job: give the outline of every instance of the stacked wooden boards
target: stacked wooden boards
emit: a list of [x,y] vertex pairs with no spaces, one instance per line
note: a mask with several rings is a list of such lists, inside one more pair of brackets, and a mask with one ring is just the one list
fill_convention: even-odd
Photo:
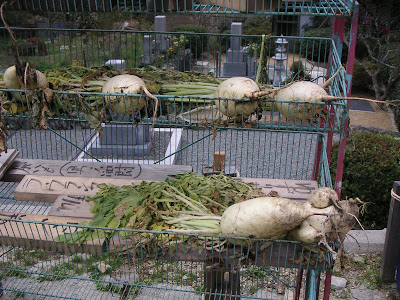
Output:
[[23,246],[27,248],[43,248],[61,251],[73,250],[83,252],[100,253],[106,245],[104,239],[98,239],[78,245],[69,245],[55,240],[59,235],[72,233],[80,229],[77,225],[91,220],[93,216],[90,212],[91,203],[86,201],[86,197],[96,194],[99,190],[98,184],[102,184],[119,186],[135,184],[140,184],[143,180],[150,181],[161,181],[174,174],[192,171],[192,167],[176,165],[171,166],[161,165],[146,165],[119,163],[86,162],[47,160],[16,159],[11,165],[3,177],[3,181],[19,182],[14,192],[15,201],[21,202],[26,201],[28,207],[34,202],[43,202],[52,203],[50,211],[47,215],[24,214],[23,210],[19,213],[0,212],[1,223],[0,228],[1,235],[0,243],[13,246]]
[[[190,166],[139,165],[116,163],[104,163],[65,161],[56,161],[16,159],[2,179],[19,182],[14,194],[16,201],[26,201],[32,205],[32,202],[44,202],[51,203],[51,209],[47,215],[31,215],[22,213],[16,214],[3,212],[0,217],[3,221],[0,227],[2,238],[0,243],[15,246],[22,245],[37,248],[55,247],[60,250],[72,247],[53,240],[62,233],[71,233],[71,230],[81,230],[75,225],[92,220],[93,216],[90,210],[91,203],[86,200],[86,196],[94,195],[99,189],[98,185],[103,184],[120,186],[124,185],[139,184],[144,180],[149,181],[160,181],[166,179],[169,175],[193,170]],[[316,181],[280,180],[276,179],[242,178],[245,182],[254,182],[267,194],[274,190],[281,196],[297,200],[305,200],[317,186]],[[100,251],[104,246],[105,241],[101,239],[96,239],[88,244],[71,246],[80,247],[80,251],[89,252]],[[7,219],[12,219],[12,222],[7,222]],[[39,221],[40,226],[36,226]]]

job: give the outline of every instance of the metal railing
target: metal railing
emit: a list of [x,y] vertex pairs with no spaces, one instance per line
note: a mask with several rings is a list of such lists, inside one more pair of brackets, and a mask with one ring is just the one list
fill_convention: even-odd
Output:
[[153,0],[149,1],[137,0],[40,0],[18,0],[12,6],[6,8],[14,10],[74,12],[116,12],[121,11],[135,13],[183,13],[206,14],[262,14],[269,15],[273,14],[286,15],[310,15],[333,16],[350,16],[355,4],[354,0],[339,1],[337,0],[259,0],[239,0],[235,1],[227,0],[205,0],[199,1],[187,0],[183,1],[177,0]]

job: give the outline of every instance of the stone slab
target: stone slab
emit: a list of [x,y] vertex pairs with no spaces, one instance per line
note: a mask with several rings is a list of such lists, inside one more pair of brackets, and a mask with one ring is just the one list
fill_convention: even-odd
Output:
[[151,125],[146,125],[140,124],[136,126],[134,125],[105,125],[103,128],[103,134],[101,138],[99,138],[99,143],[102,145],[125,145],[143,145],[150,142],[151,134]]
[[379,252],[383,252],[385,242],[386,228],[381,230],[353,230],[349,232],[344,242],[344,248],[346,252],[360,254],[364,254],[369,252],[374,253]]
[[236,50],[228,49],[226,55],[226,62],[238,63],[242,63],[245,62],[244,50]]
[[247,64],[245,63],[241,63],[233,62],[235,63],[229,62],[225,62],[223,68],[223,73],[225,77],[244,76],[246,76],[247,72]]
[[96,157],[116,157],[120,156],[141,157],[146,156],[150,153],[151,147],[151,143],[149,142],[142,145],[100,145],[99,143],[95,142],[89,150],[92,155]]

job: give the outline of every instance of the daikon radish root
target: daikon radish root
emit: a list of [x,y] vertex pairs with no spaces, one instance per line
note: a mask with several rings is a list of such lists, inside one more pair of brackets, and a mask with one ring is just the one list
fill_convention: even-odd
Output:
[[[141,94],[143,93],[150,98],[154,100],[154,110],[152,132],[152,138],[154,131],[158,108],[158,98],[151,94],[147,89],[144,81],[137,76],[124,74],[125,75],[118,75],[111,78],[103,85],[102,90],[103,93],[116,94]],[[136,113],[145,106],[146,102],[145,96],[127,96],[123,95],[119,96],[111,95],[106,97],[106,105],[109,106],[112,111],[122,114],[129,114]]]
[[[7,89],[21,89],[28,90],[45,89],[49,87],[49,83],[47,79],[43,73],[37,70],[34,70],[36,79],[26,84],[20,80],[17,75],[17,70],[15,65],[7,68],[5,72],[3,77],[5,86]],[[25,103],[27,102],[25,95],[21,95],[21,93],[17,92],[13,92],[13,95],[16,100],[21,101]]]
[[330,216],[331,227],[331,231],[327,233],[327,237],[330,242],[337,239],[344,240],[345,235],[352,229],[357,222],[359,215],[359,205],[364,203],[358,198],[354,199],[350,198],[352,199],[339,201],[339,205],[343,211]]
[[222,234],[226,236],[237,237],[262,238],[271,238],[288,232],[301,224],[307,218],[315,214],[314,212],[306,210],[303,206],[289,199],[273,197],[263,197],[249,200],[234,204],[226,209],[222,216],[220,225]]
[[[260,91],[260,89],[256,82],[251,79],[244,77],[232,77],[222,82],[217,88],[215,92],[214,97],[219,98],[250,98],[254,92]],[[247,120],[250,115],[257,109],[258,104],[257,100],[240,101],[230,100],[221,100],[216,103],[218,109],[225,115],[229,118],[233,118],[238,121]]]
[[357,197],[355,200],[351,199],[338,202],[338,207],[331,205],[325,208],[316,208],[312,206],[311,202],[307,201],[302,205],[304,209],[314,214],[307,218],[301,225],[290,232],[289,237],[291,239],[303,242],[327,242],[339,240],[342,241],[347,233],[353,228],[357,221],[359,214],[359,208],[358,204],[362,203]]
[[291,103],[286,103],[276,102],[275,105],[276,109],[285,117],[291,120],[296,118],[299,120],[303,119],[310,120],[316,115],[320,113],[320,109],[316,106],[310,103],[300,103],[297,101],[319,102],[329,94],[325,91],[322,87],[315,83],[308,81],[300,81],[289,84],[285,87],[281,89],[274,95],[273,100],[291,100]]
[[[324,208],[314,208],[308,200],[303,204],[303,208],[308,211],[313,213],[326,214],[324,215],[312,215],[305,220],[300,226],[291,231],[289,235],[289,239],[310,243],[311,242],[319,242],[322,238],[326,232],[332,232],[332,225],[329,221],[329,216],[335,213],[336,208],[332,205]],[[309,228],[309,226],[313,228]]]
[[15,65],[7,69],[4,75],[5,86],[9,89],[21,89],[25,90],[24,96],[16,92],[12,93],[17,100],[29,103],[28,107],[30,111],[33,127],[39,126],[40,129],[46,129],[46,116],[53,116],[46,104],[52,101],[53,93],[49,87],[48,82],[43,73],[36,70],[27,62],[23,62],[19,55],[18,45],[12,32],[4,18],[3,9],[6,4],[9,4],[5,0],[0,7],[0,13],[1,19],[5,26],[12,40],[13,53],[15,60]]
[[301,223],[299,227],[291,231],[289,235],[289,239],[292,240],[301,241],[307,243],[313,243],[318,242],[322,239],[323,235],[324,234],[320,231],[319,231],[309,224],[308,220],[306,219]]
[[338,197],[336,192],[332,189],[327,187],[321,187],[314,191],[308,199],[307,202],[309,202],[313,207],[318,208],[324,208],[329,206],[333,204],[338,201]]
[[[145,84],[142,79],[134,75],[119,75],[109,79],[102,87],[102,93],[117,94],[141,94],[144,86],[145,89]],[[107,96],[106,98],[110,106],[111,111],[116,112],[123,114],[129,114],[137,112],[144,107],[146,103],[145,96],[133,97],[135,96],[117,96],[113,95],[111,96]]]

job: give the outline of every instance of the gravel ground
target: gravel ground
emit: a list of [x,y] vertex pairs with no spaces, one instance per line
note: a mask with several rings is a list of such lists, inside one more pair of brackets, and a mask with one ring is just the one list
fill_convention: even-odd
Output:
[[376,253],[370,252],[365,254],[357,254],[347,253],[343,259],[336,262],[333,275],[346,280],[345,285],[332,286],[330,295],[332,300],[346,299],[353,300],[383,300],[392,299],[390,300],[400,299],[400,293],[395,282],[387,284],[382,283],[380,275],[381,259],[381,252]]
[[181,149],[191,144],[195,143],[178,154],[176,164],[189,164],[193,165],[196,171],[201,172],[202,166],[212,166],[214,158],[214,151],[226,151],[225,164],[226,167],[235,167],[239,174],[243,177],[281,178],[288,179],[301,179],[306,180],[311,178],[317,135],[298,132],[284,132],[245,130],[229,130],[217,132],[214,140],[212,130],[185,130],[182,136],[181,145]]
[[11,137],[7,139],[7,146],[11,149],[16,149],[20,152],[19,157],[23,158],[46,159],[71,160],[75,159],[80,152],[79,148],[83,149],[90,140],[93,134],[93,130],[77,127],[71,130],[57,130],[53,131],[47,130],[26,130],[22,129],[14,131],[11,131]]
[[[15,248],[5,247],[1,256],[0,274],[5,295],[2,299],[60,299],[64,298],[73,299],[124,299],[121,295],[130,295],[125,299],[137,299],[143,300],[160,299],[204,299],[200,291],[204,291],[204,264],[200,262],[178,261],[180,262],[144,260],[133,262],[126,258],[111,256],[91,256],[87,254],[63,255],[52,252],[40,250],[26,250]],[[240,272],[241,276],[240,287],[242,299],[289,299],[293,299],[296,269],[274,268],[265,268],[243,265]],[[134,285],[123,285],[129,283]],[[124,290],[130,292],[125,294]]]

